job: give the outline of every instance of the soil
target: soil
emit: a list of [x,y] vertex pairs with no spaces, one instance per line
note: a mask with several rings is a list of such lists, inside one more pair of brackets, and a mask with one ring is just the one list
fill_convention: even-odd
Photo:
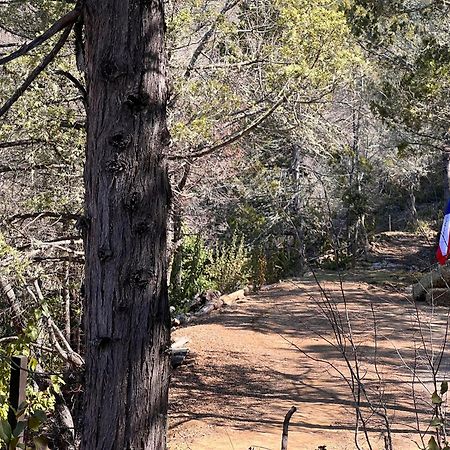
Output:
[[[371,270],[370,266],[346,273],[343,280],[334,272],[319,272],[304,278],[284,281],[267,287],[232,306],[222,308],[188,326],[175,331],[174,338],[184,336],[189,338],[190,354],[186,363],[173,372],[171,384],[169,450],[245,450],[280,449],[283,418],[293,404],[298,408],[291,420],[289,431],[289,450],[343,449],[355,449],[357,437],[360,448],[368,448],[362,425],[355,438],[356,402],[352,395],[350,369],[359,371],[362,387],[367,394],[359,403],[366,425],[367,434],[373,449],[383,449],[385,440],[390,434],[394,449],[416,449],[427,444],[430,437],[425,433],[433,415],[431,396],[435,389],[430,362],[436,367],[440,363],[437,389],[450,372],[450,362],[446,350],[441,357],[442,343],[445,339],[448,309],[413,304],[406,288],[417,276],[418,265],[427,263],[425,259],[412,264],[412,260],[427,244],[416,238],[407,246],[410,258],[393,248],[396,242],[406,243],[405,233],[397,237],[391,232],[371,256],[373,262],[383,262],[385,256],[396,269]],[[345,331],[345,352],[350,360],[347,365],[334,333],[330,312]],[[349,338],[350,334],[358,356],[357,368]],[[388,434],[383,414],[387,416],[390,430]],[[346,316],[351,321],[351,330],[347,325]]]

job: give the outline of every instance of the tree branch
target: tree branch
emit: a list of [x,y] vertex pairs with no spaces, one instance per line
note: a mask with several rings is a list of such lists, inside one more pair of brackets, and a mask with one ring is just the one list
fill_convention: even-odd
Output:
[[80,14],[80,12],[78,9],[74,9],[61,18],[50,27],[49,29],[29,43],[22,45],[19,49],[4,57],[0,59],[0,65],[2,65],[24,55],[44,42],[65,28],[72,25],[76,21]]
[[203,157],[223,148],[237,141],[249,133],[263,122],[280,106],[287,101],[287,96],[282,96],[272,107],[263,114],[257,118],[246,127],[239,131],[230,135],[220,142],[208,146],[204,145],[197,148],[197,151],[189,155],[178,155],[168,156],[168,160],[176,160]]
[[22,333],[24,328],[23,312],[20,304],[18,299],[12,286],[9,282],[5,277],[0,277],[0,291],[6,298],[8,304],[11,309],[12,313],[11,320],[17,333]]
[[83,104],[87,109],[88,99],[88,95],[85,87],[80,80],[79,80],[73,75],[70,72],[62,70],[57,70],[55,73],[62,76],[66,77],[69,81],[71,81],[74,86],[78,89],[82,96],[83,100]]
[[15,342],[20,338],[17,336],[5,336],[0,338],[0,345],[7,344],[12,343],[10,342]]
[[60,126],[64,128],[68,128],[78,130],[86,130],[86,123],[84,122],[79,121],[73,122],[73,123],[67,120],[61,120],[60,125]]
[[22,140],[12,141],[0,142],[0,149],[15,147],[24,146],[28,146],[45,142],[44,140],[36,139],[29,139],[27,140]]
[[69,262],[73,264],[77,264],[84,265],[85,262],[84,257],[78,256],[69,255],[67,256],[31,256],[30,259],[34,261],[39,263],[58,262]]
[[194,67],[197,60],[208,42],[216,29],[219,22],[226,13],[238,4],[241,0],[232,0],[226,2],[226,3],[219,13],[214,22],[207,32],[204,35],[200,41],[192,56],[184,75],[184,78],[187,79],[190,77],[190,74]]
[[68,166],[61,164],[42,164],[40,165],[35,165],[27,166],[15,167],[4,165],[0,165],[0,173],[23,172],[25,172],[31,170],[42,170],[59,169],[63,169]]
[[[84,366],[84,360],[78,353],[74,351],[65,337],[51,316],[48,310],[43,309],[43,315],[46,319],[49,327],[50,336],[58,352],[62,358],[77,368]],[[38,280],[35,280],[34,285],[37,295],[37,299],[42,306],[45,300],[39,285]],[[36,298],[32,290],[28,287],[27,289],[31,296],[36,300]]]
[[32,83],[39,75],[54,59],[64,45],[67,40],[73,26],[68,26],[70,27],[66,28],[54,47],[45,57],[42,61],[29,75],[23,83],[13,94],[5,103],[0,109],[0,117],[6,114],[15,102],[19,99]]
[[58,212],[44,211],[42,212],[38,212],[21,214],[17,214],[12,216],[6,220],[7,223],[11,223],[18,220],[36,219],[47,218],[63,219],[76,220],[80,220],[81,215],[68,213]]

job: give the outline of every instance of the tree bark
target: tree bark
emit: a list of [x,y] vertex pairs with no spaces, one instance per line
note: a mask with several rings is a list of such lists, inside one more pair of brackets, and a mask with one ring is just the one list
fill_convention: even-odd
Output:
[[417,228],[418,222],[418,214],[416,206],[416,199],[413,185],[411,185],[409,191],[410,214],[410,218],[411,226],[415,229]]
[[172,254],[173,254],[171,264],[169,281],[172,293],[177,292],[181,289],[182,275],[183,251],[183,234],[182,230],[183,210],[181,204],[175,204],[172,210],[173,224],[173,229]]
[[85,182],[86,187],[85,210],[86,277],[85,284],[86,374],[82,450],[142,450],[161,450],[166,448],[167,402],[170,355],[170,319],[168,307],[166,253],[167,215],[170,197],[170,189],[163,151],[170,138],[166,126],[166,91],[163,0],[86,0],[83,12],[86,42],[86,76],[88,91],[88,113]]
[[450,141],[446,140],[445,144],[443,148],[443,168],[444,166],[443,175],[444,197],[446,204],[450,198]]

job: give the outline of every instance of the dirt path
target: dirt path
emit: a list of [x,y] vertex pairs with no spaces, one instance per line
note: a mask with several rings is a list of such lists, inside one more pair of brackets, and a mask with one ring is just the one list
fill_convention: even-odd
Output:
[[[314,450],[325,444],[327,450],[355,449],[354,435],[355,411],[350,389],[337,369],[348,379],[348,370],[340,353],[332,345],[335,341],[330,323],[323,314],[324,296],[313,279],[285,282],[271,286],[235,305],[216,312],[191,326],[176,331],[175,336],[188,336],[191,354],[188,364],[177,369],[172,377],[169,448],[173,450],[280,449],[281,425],[285,414],[293,404],[299,410],[292,418],[289,437],[289,450]],[[433,391],[423,342],[431,352],[429,342],[433,342],[434,358],[445,333],[446,309],[432,311],[425,304],[416,310],[405,294],[389,291],[357,281],[344,281],[345,303],[339,282],[328,280],[321,284],[343,318],[347,312],[352,322],[352,331],[361,361],[362,382],[374,405],[385,404],[391,424],[394,449],[416,449],[413,439],[420,440],[420,436],[414,431],[417,427],[415,409],[419,410],[419,422],[423,425],[431,420],[429,400]],[[382,448],[385,427],[376,414],[372,414],[367,423],[374,450]],[[450,372],[447,354],[441,366],[441,378]],[[377,346],[375,350],[372,306],[377,324]],[[363,404],[363,413],[369,418],[367,404]],[[414,384],[416,409],[411,388]],[[413,384],[414,366],[416,377]]]

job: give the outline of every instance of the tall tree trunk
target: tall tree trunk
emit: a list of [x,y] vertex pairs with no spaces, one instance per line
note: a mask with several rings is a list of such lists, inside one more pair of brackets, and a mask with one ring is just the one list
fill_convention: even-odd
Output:
[[443,175],[444,197],[446,204],[450,198],[450,141],[447,139],[443,148]]
[[182,224],[183,216],[183,210],[181,204],[175,204],[172,210],[173,226],[172,257],[170,272],[170,277],[168,277],[171,289],[171,292],[178,292],[181,287],[182,276],[183,242]]
[[302,157],[300,145],[294,143],[292,151],[292,168],[293,176],[294,198],[294,211],[295,215],[294,220],[295,227],[294,248],[296,255],[296,265],[295,269],[296,271],[295,275],[303,275],[305,267],[306,258],[305,237],[303,222],[303,216],[301,198],[301,167]]
[[84,12],[88,98],[87,148],[85,174],[86,194],[86,271],[85,290],[86,372],[84,423],[81,450],[161,450],[166,448],[167,400],[169,375],[170,323],[167,290],[166,238],[170,190],[163,150],[169,140],[166,124],[166,91],[163,0],[85,0]]
[[418,214],[416,206],[416,199],[413,185],[411,185],[409,191],[409,200],[410,206],[409,204],[410,210],[410,220],[411,226],[415,229],[417,228],[418,222]]
[[172,292],[176,292],[181,288],[183,253],[183,231],[184,203],[182,197],[182,193],[186,186],[192,166],[190,160],[184,166],[182,176],[176,187],[172,200],[172,211],[173,234],[169,254],[169,270],[168,279]]
[[64,304],[64,333],[66,338],[70,343],[71,337],[71,301],[70,278],[70,265],[68,261],[64,263],[63,268],[64,271],[62,283],[62,296]]

